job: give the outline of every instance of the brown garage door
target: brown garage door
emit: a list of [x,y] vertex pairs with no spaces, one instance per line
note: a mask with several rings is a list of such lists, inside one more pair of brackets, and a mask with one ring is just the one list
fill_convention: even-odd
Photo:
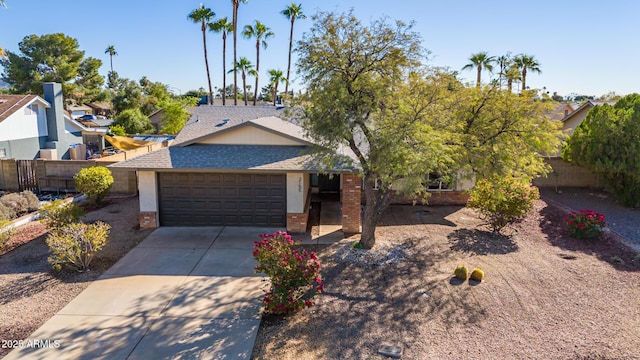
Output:
[[258,226],[281,227],[286,226],[286,179],[284,174],[273,175],[267,174],[229,174],[207,173],[159,173],[159,190],[160,224],[164,226],[216,226],[220,225],[239,226]]

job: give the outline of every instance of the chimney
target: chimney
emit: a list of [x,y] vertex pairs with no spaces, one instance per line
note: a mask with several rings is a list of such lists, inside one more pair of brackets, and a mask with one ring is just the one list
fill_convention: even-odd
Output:
[[[43,84],[44,99],[52,106],[46,110],[48,135],[48,147],[57,149],[58,143],[64,136],[65,132],[63,98],[62,87],[60,83],[51,82],[47,82]],[[58,149],[58,153],[64,153],[67,149]]]

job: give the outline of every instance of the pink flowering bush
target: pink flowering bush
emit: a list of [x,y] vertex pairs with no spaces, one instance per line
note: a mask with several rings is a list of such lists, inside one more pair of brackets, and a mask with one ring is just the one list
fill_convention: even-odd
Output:
[[324,285],[319,272],[320,264],[315,253],[302,249],[294,249],[301,243],[292,240],[290,235],[285,232],[279,231],[273,234],[264,234],[260,235],[261,240],[254,243],[253,256],[259,263],[254,270],[258,273],[263,273],[270,277],[271,287],[265,294],[263,301],[266,313],[279,314],[289,314],[294,313],[306,307],[313,305],[313,298],[324,290]]
[[570,236],[577,239],[587,238],[591,238],[600,236],[606,224],[604,215],[591,210],[581,210],[578,212],[573,212],[566,216],[564,219],[568,227],[568,231]]

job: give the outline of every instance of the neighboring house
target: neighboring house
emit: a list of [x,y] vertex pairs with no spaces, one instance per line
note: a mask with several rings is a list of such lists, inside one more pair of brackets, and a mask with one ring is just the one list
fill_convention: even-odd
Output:
[[164,114],[164,109],[160,108],[149,115],[148,117],[151,123],[157,132],[159,132],[161,128],[161,125],[162,117]]
[[71,145],[83,143],[83,135],[95,134],[97,130],[87,128],[64,113],[62,88],[59,83],[44,83],[44,99],[35,95],[0,95],[0,158],[32,159],[40,157],[54,159],[68,159]]
[[93,114],[97,116],[111,117],[112,113],[111,106],[109,103],[103,102],[99,102],[101,103],[92,103],[84,104],[91,109]]
[[[112,165],[118,168],[136,169],[138,173],[140,212],[140,225],[144,228],[163,226],[214,226],[219,225],[281,227],[291,232],[306,232],[313,179],[324,179],[325,190],[342,191],[342,219],[344,232],[360,232],[361,181],[356,169],[347,162],[326,168],[317,163],[311,153],[315,144],[305,136],[302,127],[281,119],[283,111],[271,106],[267,107],[201,106],[190,108],[192,117],[176,138],[172,146]],[[336,175],[329,180],[328,173]]]
[[69,104],[66,109],[69,113],[72,118],[72,119],[76,119],[84,115],[92,113],[92,109],[89,107],[85,105]]
[[588,113],[591,109],[597,105],[601,105],[605,104],[614,105],[616,101],[600,101],[588,100],[573,111],[565,115],[561,120],[563,122],[562,129],[567,135],[571,135],[579,124],[586,118]]

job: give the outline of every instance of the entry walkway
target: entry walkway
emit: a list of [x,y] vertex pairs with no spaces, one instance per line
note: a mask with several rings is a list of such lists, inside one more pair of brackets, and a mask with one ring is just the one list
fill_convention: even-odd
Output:
[[5,359],[155,359],[176,358],[221,359],[250,359],[261,318],[261,300],[266,278],[254,273],[255,261],[252,256],[252,247],[259,233],[272,232],[277,229],[224,227],[184,228],[160,228],[155,231],[29,337],[24,344],[41,344],[40,348],[26,347],[11,352]]

